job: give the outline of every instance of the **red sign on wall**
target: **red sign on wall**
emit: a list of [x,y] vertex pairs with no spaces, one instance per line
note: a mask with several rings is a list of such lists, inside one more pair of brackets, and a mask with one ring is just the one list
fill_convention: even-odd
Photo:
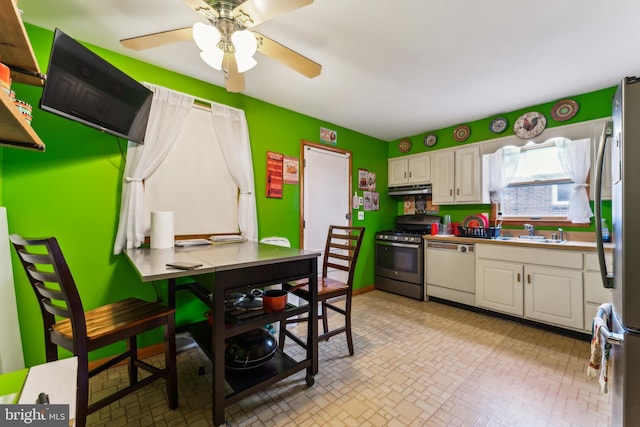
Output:
[[267,162],[266,197],[275,198],[283,198],[283,161],[284,157],[283,154],[271,152],[267,152]]

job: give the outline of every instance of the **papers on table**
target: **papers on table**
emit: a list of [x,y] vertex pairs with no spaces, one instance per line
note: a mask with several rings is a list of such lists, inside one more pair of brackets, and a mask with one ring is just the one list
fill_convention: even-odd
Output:
[[242,242],[245,240],[244,239],[241,235],[229,234],[227,235],[214,235],[209,237],[209,240],[214,243],[225,243]]
[[179,240],[175,240],[175,247],[188,247],[204,245],[209,245],[217,243],[226,243],[243,242],[245,239],[241,235],[229,234],[223,235],[213,235],[206,239],[202,238]]
[[178,247],[186,247],[204,245],[209,245],[212,243],[210,240],[201,238],[202,239],[193,239],[181,240],[175,241],[175,246]]

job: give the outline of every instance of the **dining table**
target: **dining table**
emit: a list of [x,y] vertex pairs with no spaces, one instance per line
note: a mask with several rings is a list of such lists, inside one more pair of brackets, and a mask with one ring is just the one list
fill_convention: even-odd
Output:
[[[225,407],[306,368],[305,380],[308,386],[313,385],[318,368],[317,262],[320,252],[272,245],[249,241],[241,241],[162,249],[154,249],[147,247],[128,249],[124,251],[143,283],[167,280],[167,304],[176,308],[176,291],[187,290],[209,306],[212,314],[210,324],[204,320],[186,327],[212,362],[212,416],[214,425],[225,424]],[[257,368],[242,370],[232,369],[225,364],[225,343],[231,338],[265,325],[283,321],[290,316],[308,316],[306,341],[302,344],[306,351],[306,357],[302,360],[291,356],[279,348],[273,358]],[[311,298],[296,305],[288,303],[282,312],[270,313],[259,310],[249,316],[234,316],[230,314],[228,295],[279,285],[300,279],[308,279]],[[167,265],[191,264],[192,268],[175,268]]]

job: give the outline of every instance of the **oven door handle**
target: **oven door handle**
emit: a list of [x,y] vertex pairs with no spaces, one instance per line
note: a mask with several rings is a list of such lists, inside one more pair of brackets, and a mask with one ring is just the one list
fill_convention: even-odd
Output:
[[376,241],[376,244],[386,246],[400,247],[413,248],[420,248],[420,244],[412,244],[402,243],[392,242],[380,241]]

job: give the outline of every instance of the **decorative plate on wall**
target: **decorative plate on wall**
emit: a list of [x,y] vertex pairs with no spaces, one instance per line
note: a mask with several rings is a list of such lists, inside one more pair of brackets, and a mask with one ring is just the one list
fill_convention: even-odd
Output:
[[499,117],[492,120],[489,126],[489,128],[492,133],[496,133],[496,134],[504,132],[508,126],[508,122],[506,118],[500,117]]
[[434,146],[437,142],[437,136],[434,134],[427,134],[424,138],[424,145],[430,147]]
[[407,138],[403,139],[399,142],[398,148],[400,152],[404,153],[408,152],[411,148],[412,144],[410,140]]
[[465,125],[460,125],[455,129],[453,133],[454,139],[458,142],[462,142],[469,138],[470,134],[470,130],[469,126]]
[[542,133],[546,126],[546,117],[542,113],[536,112],[527,112],[517,119],[514,125],[514,134],[520,138],[525,139],[534,138]]
[[550,113],[553,120],[562,122],[569,120],[574,117],[577,113],[579,108],[576,101],[567,99],[559,101],[555,104]]

